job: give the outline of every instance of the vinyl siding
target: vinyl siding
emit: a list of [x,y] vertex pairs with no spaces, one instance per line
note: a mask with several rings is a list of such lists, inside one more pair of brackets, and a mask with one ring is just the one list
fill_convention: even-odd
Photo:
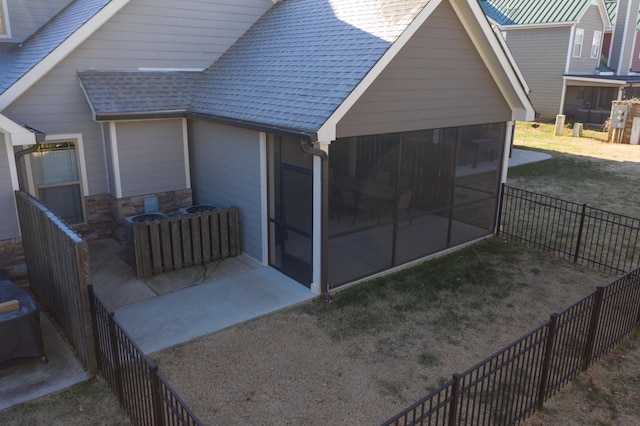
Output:
[[[624,1],[620,0],[618,8],[621,13],[617,13],[613,31],[611,54],[609,58],[609,67],[615,70],[618,75],[626,75],[631,65],[631,60],[636,22],[637,15],[633,14],[630,24],[626,27],[626,35],[624,49],[622,47],[623,36],[625,24],[627,5],[629,2],[631,5],[631,11],[638,11],[640,4],[640,0],[632,0]],[[622,65],[618,70],[618,65],[621,54],[623,58]]]
[[563,83],[563,79],[567,57],[567,52],[570,35],[570,27],[559,27],[555,28],[533,29],[524,29],[508,31],[506,40],[507,44],[531,91],[530,98],[536,111],[544,118],[553,118],[559,113]]
[[196,120],[190,123],[191,154],[191,173],[194,204],[211,204],[221,207],[239,206],[241,215],[241,225],[242,251],[255,259],[262,259],[261,187],[259,132],[257,132]]
[[84,69],[129,69],[141,67],[180,68],[193,68],[208,67],[223,52],[272,5],[270,0],[154,0],[132,0],[129,4],[15,102],[5,110],[11,117],[48,134],[79,133],[83,135],[89,195],[105,193],[109,190],[100,125],[93,121],[87,101],[80,87],[76,71]]
[[602,37],[604,34],[604,28],[598,7],[596,5],[589,7],[576,27],[584,29],[584,37],[581,57],[573,57],[573,51],[570,56],[569,61],[569,74],[582,74],[593,75],[600,62],[600,53],[596,59],[591,58],[591,48],[595,31],[600,31]]
[[361,135],[457,126],[460,125],[507,121],[511,119],[511,111],[505,100],[449,3],[443,2],[415,35],[399,53],[345,116],[337,126],[337,137],[345,137]]
[[19,237],[20,235],[17,214],[9,164],[9,155],[4,137],[0,132],[0,240],[5,240]]
[[0,39],[0,42],[6,41],[15,42],[22,42],[52,18],[71,2],[71,0],[7,0],[9,22],[12,38]]
[[110,69],[148,67],[165,68],[207,68],[223,53],[261,16],[274,4],[269,0],[133,0],[78,49],[77,56],[90,63],[84,62],[82,67],[96,69],[106,68]]
[[178,119],[166,120],[143,121],[129,122],[120,122],[116,124],[117,146],[123,197],[178,190],[186,188],[186,177],[182,128],[182,121]]

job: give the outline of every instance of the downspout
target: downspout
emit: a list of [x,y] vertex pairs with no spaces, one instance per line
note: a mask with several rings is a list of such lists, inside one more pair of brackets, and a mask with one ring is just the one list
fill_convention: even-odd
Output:
[[20,172],[20,160],[25,156],[34,152],[38,150],[40,146],[40,144],[44,142],[46,138],[45,134],[38,132],[35,133],[36,144],[26,149],[24,149],[15,153],[15,159],[16,167],[18,171],[18,182],[20,190],[24,190],[20,177],[22,175]]
[[320,274],[320,288],[322,295],[327,302],[332,303],[333,301],[328,289],[328,204],[329,184],[328,179],[329,175],[328,170],[328,154],[324,151],[313,147],[309,142],[301,141],[301,148],[305,153],[319,157],[322,163],[321,172],[321,236],[321,251],[320,255],[321,259]]

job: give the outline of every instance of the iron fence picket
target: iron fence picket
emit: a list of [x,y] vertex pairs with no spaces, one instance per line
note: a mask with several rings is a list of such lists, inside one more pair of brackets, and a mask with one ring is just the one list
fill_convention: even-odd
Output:
[[134,424],[139,425],[162,425],[167,424],[193,426],[202,424],[166,380],[158,371],[158,366],[144,354],[114,317],[113,311],[109,310],[95,293],[92,287],[88,287],[93,314],[95,346],[100,360],[98,364],[99,370]]

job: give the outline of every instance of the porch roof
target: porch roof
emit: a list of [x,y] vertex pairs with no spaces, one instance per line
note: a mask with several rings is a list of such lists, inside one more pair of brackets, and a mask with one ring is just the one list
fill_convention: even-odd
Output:
[[163,114],[187,113],[191,100],[202,78],[202,71],[111,71],[87,70],[78,72],[83,88],[92,108],[96,120],[109,119],[119,116],[126,118],[132,115],[140,116],[146,114],[156,116]]

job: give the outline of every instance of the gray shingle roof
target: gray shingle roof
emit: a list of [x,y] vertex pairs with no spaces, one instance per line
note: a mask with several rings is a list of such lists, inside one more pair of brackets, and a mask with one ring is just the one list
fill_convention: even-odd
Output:
[[0,51],[0,93],[4,92],[14,84],[30,70],[41,61],[112,0],[76,0],[63,10],[55,17],[30,37],[21,45],[4,46]]
[[211,67],[206,71],[203,83],[194,98],[191,108],[192,112],[288,129],[307,134],[316,132],[359,83],[430,0],[285,0],[274,6]]
[[180,111],[187,111],[193,96],[201,80],[202,73],[190,71],[101,71],[90,70],[78,72],[79,76],[88,98],[97,116],[108,114],[121,114],[147,112]]

